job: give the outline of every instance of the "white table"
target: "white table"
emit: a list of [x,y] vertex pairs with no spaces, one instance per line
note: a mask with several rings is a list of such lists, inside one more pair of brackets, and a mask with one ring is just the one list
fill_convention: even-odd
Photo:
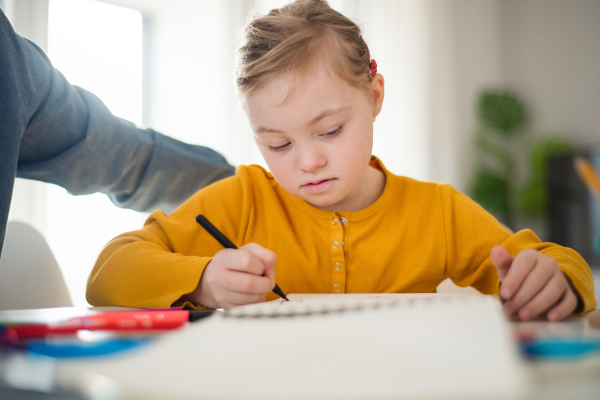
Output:
[[[535,360],[522,359],[524,379],[528,384],[528,389],[514,399],[551,400],[555,399],[586,400],[600,399],[600,352],[571,360],[553,360],[549,359]],[[62,391],[83,399],[117,399],[114,382],[94,372],[94,367],[86,366],[78,369],[77,362],[32,358],[19,355],[21,367],[38,377],[46,377],[46,383],[37,383],[41,389]],[[509,324],[515,335],[526,335],[569,337],[586,337],[600,339],[600,329],[591,328],[584,318],[568,318],[562,322],[550,323],[539,320],[528,322],[511,321]],[[53,309],[0,312],[0,320],[20,318],[24,320],[41,319],[49,320],[79,315],[83,312],[95,312],[88,309],[62,308]],[[104,371],[113,366],[118,366],[127,356],[116,355],[105,358],[92,365],[99,366],[98,371]],[[3,368],[15,371],[14,356],[9,366],[6,352],[0,359],[0,378],[3,377]],[[182,332],[164,333],[164,338],[158,338],[159,343],[168,343],[171,336],[178,337]],[[3,393],[10,394],[9,389],[0,387],[0,398],[4,398]],[[193,365],[174,365],[173,368],[193,368]],[[202,325],[194,326],[193,330],[202,331]],[[286,368],[274,364],[273,368]],[[199,375],[198,382],[202,379]],[[144,371],[136,371],[143,374]]]

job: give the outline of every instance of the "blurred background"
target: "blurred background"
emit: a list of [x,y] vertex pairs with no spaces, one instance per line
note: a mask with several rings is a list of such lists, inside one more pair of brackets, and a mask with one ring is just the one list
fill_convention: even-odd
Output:
[[[600,206],[573,168],[573,156],[583,156],[600,167],[600,0],[331,0],[331,6],[357,22],[387,84],[383,109],[375,124],[375,153],[393,173],[425,180],[451,183],[459,190],[470,195],[512,229],[532,228],[541,238],[576,248],[595,269],[600,263]],[[18,33],[38,43],[68,80],[97,94],[116,115],[187,142],[209,146],[222,153],[234,165],[255,163],[263,165],[237,98],[234,86],[235,55],[242,29],[251,12],[265,13],[272,8],[284,5],[286,1],[207,0],[0,0],[1,6]],[[9,218],[30,222],[46,236],[62,269],[75,305],[87,305],[84,296],[86,279],[102,246],[115,235],[141,227],[147,215],[115,208],[103,194],[73,198],[63,189],[42,183],[18,180]]]

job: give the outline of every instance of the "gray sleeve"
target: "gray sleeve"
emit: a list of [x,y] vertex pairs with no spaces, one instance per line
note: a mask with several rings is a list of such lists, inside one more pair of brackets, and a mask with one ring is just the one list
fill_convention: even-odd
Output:
[[59,71],[53,68],[43,51],[27,40],[19,38],[28,60],[29,73],[23,75],[22,89],[31,96],[26,97],[31,114],[21,140],[17,168],[17,177],[39,180],[59,185],[75,195],[99,192],[107,194],[116,206],[142,211],[161,209],[169,212],[202,187],[234,173],[234,168],[218,153],[208,148],[184,143],[149,129],[140,129],[130,122],[115,117],[99,99],[90,92],[70,84]]

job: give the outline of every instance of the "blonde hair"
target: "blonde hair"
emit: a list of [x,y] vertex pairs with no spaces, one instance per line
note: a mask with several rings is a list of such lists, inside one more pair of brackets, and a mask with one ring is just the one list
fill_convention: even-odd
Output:
[[236,74],[236,82],[239,92],[243,95],[249,95],[263,86],[267,78],[275,73],[290,72],[297,73],[297,79],[304,74],[315,61],[323,59],[335,74],[354,87],[368,91],[370,87],[369,52],[362,38],[360,29],[353,21],[331,8],[325,0],[297,0],[281,8],[271,10],[267,15],[254,17],[245,28],[242,45],[238,52],[238,66]]

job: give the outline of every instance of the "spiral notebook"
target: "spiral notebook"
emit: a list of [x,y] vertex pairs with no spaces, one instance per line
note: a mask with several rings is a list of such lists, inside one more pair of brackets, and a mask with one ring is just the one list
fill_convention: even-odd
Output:
[[460,293],[450,293],[441,295],[436,293],[358,293],[354,294],[291,294],[287,296],[290,301],[279,299],[265,303],[258,303],[235,308],[224,314],[229,317],[246,318],[283,317],[317,315],[352,312],[385,308],[416,307],[423,306],[430,307],[445,303],[463,303],[467,301],[485,301],[484,296]]
[[77,363],[76,368],[110,377],[120,384],[125,398],[161,399],[166,398],[255,399],[462,399],[516,399],[523,393],[523,377],[518,352],[498,302],[487,295],[313,295],[291,294],[289,303],[276,301],[241,307],[212,316],[164,337],[141,352],[121,357],[118,363]]

